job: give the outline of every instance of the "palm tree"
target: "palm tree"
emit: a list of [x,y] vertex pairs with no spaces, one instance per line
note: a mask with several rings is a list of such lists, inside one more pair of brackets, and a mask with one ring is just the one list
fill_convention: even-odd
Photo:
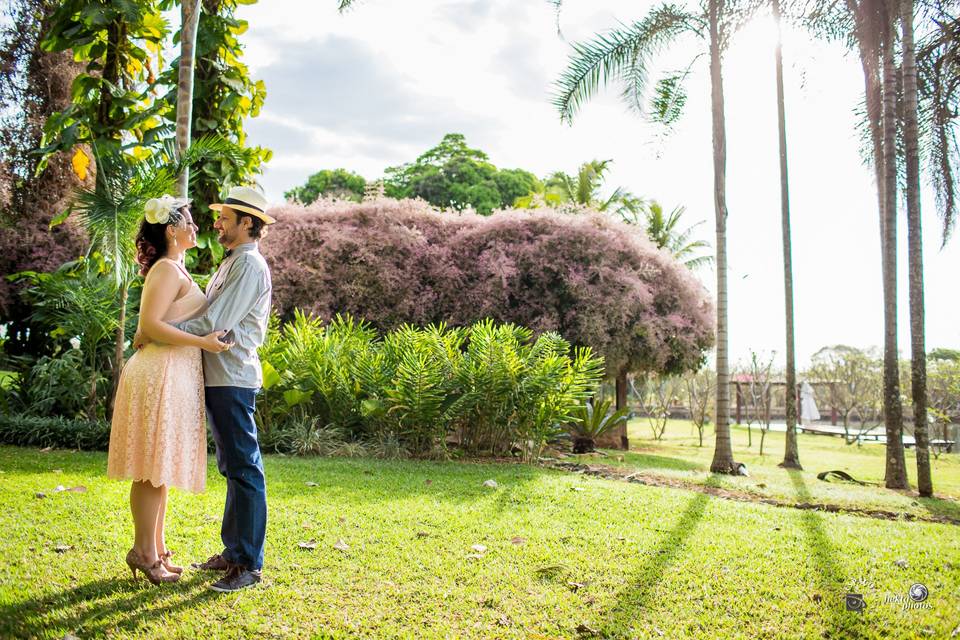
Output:
[[[180,33],[181,49],[178,72],[176,118],[176,146],[178,157],[183,156],[190,144],[192,121],[192,112],[196,42],[201,8],[201,0],[181,0],[181,29]],[[177,181],[176,189],[178,197],[184,198],[188,197],[189,166],[185,166]]]
[[134,238],[143,215],[143,209],[147,200],[171,192],[176,186],[177,178],[186,167],[202,159],[218,156],[227,157],[234,161],[241,155],[235,144],[217,137],[206,137],[198,140],[182,154],[178,155],[173,142],[168,140],[161,149],[144,160],[135,163],[109,142],[91,144],[96,164],[96,179],[93,187],[79,187],[75,190],[70,210],[85,229],[90,239],[90,251],[97,251],[112,265],[111,280],[119,294],[121,315],[117,329],[113,367],[113,382],[110,406],[117,386],[124,359],[126,311],[129,289],[136,275],[136,254]]
[[932,495],[932,482],[930,470],[927,415],[926,364],[924,320],[925,315],[920,200],[918,109],[917,71],[916,67],[913,16],[914,10],[913,0],[902,0],[901,13],[903,100],[903,134],[905,158],[908,241],[909,297],[911,337],[911,376],[919,495],[928,497]]
[[[647,64],[654,55],[683,36],[690,35],[700,41],[707,40],[710,64],[716,232],[717,300],[717,350],[716,443],[711,470],[717,472],[733,472],[733,461],[729,427],[729,368],[727,327],[726,184],[726,147],[721,58],[723,46],[727,41],[733,26],[730,22],[731,14],[725,0],[707,0],[700,13],[693,13],[671,4],[662,4],[652,9],[642,20],[610,30],[589,42],[575,44],[567,67],[558,81],[554,103],[564,121],[570,122],[583,103],[595,95],[601,85],[617,83],[623,87],[622,96],[633,109],[642,112],[648,77]],[[675,74],[659,82],[657,96],[676,95],[683,89]],[[657,113],[669,118],[675,114],[675,110],[658,108]],[[660,100],[661,104],[678,104],[683,101]],[[702,55],[702,50],[694,57],[694,61]],[[620,372],[624,381],[627,372]]]
[[856,44],[864,76],[866,112],[866,125],[871,145],[871,154],[877,187],[884,308],[884,388],[883,397],[887,447],[885,481],[888,488],[907,488],[902,437],[902,406],[900,398],[897,344],[896,253],[896,185],[897,181],[896,124],[896,68],[894,62],[895,10],[891,13],[889,4],[894,0],[846,0],[845,4],[819,3],[807,20],[814,29],[825,35],[844,38]]
[[786,405],[786,433],[784,458],[779,466],[791,469],[802,469],[799,458],[796,430],[797,417],[795,396],[797,387],[795,358],[791,228],[789,202],[787,150],[782,53],[781,13],[779,0],[771,0],[772,12],[777,31],[777,38],[774,55],[775,59],[781,188],[781,215],[784,281],[786,359],[786,389],[785,393]]
[[652,201],[637,213],[622,216],[628,223],[642,225],[649,239],[659,248],[667,250],[672,256],[690,269],[694,270],[713,263],[714,259],[713,255],[695,255],[702,249],[710,249],[710,244],[703,240],[691,240],[692,235],[697,227],[705,222],[701,221],[682,230],[678,226],[686,209],[682,206],[678,206],[671,210],[669,214],[665,214],[662,205],[656,201]]
[[884,316],[884,388],[883,399],[887,444],[885,482],[886,488],[909,489],[902,439],[903,431],[902,403],[900,397],[899,370],[899,356],[897,344],[897,150],[897,70],[894,55],[896,33],[895,18],[898,12],[895,0],[879,0],[880,52],[882,71],[882,149],[883,169],[882,256]]
[[575,177],[560,171],[553,172],[545,181],[544,187],[545,193],[544,198],[547,203],[554,203],[560,206],[566,204],[595,209],[602,212],[608,212],[625,216],[639,211],[643,204],[643,200],[621,187],[617,187],[608,198],[601,197],[601,191],[613,160],[593,160],[584,163],[579,167]]

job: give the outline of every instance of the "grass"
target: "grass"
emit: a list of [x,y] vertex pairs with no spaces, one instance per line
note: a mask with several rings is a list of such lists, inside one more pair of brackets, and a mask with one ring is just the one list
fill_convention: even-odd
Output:
[[[269,516],[264,584],[237,594],[218,595],[205,588],[211,576],[188,570],[180,583],[159,588],[131,580],[122,559],[132,536],[127,504],[128,484],[105,479],[105,454],[0,447],[0,637],[5,638],[62,638],[69,632],[81,638],[303,637],[516,638],[640,637],[695,638],[947,637],[960,622],[960,528],[942,524],[896,522],[730,501],[682,490],[629,484],[523,465],[267,457]],[[211,464],[206,494],[172,493],[168,540],[182,562],[216,553],[225,485]],[[909,610],[882,602],[887,594],[904,595],[913,582],[922,582],[930,589],[929,609]],[[807,473],[780,473],[798,500],[816,491]],[[866,612],[846,612],[842,596],[853,586],[866,597]],[[87,492],[51,492],[55,486],[86,486]],[[297,545],[313,538],[319,546],[311,552]],[[481,486],[490,477],[500,484],[495,490]],[[344,552],[332,548],[341,539],[350,547]],[[663,451],[646,456],[672,458]],[[58,554],[56,545],[73,547]],[[481,555],[470,547],[487,546]]]
[[[799,502],[811,502],[912,514],[921,517],[932,515],[960,520],[960,454],[945,454],[931,461],[935,498],[919,498],[916,493],[916,473],[915,450],[907,449],[906,458],[909,478],[914,491],[904,492],[883,489],[885,449],[879,444],[845,445],[842,438],[805,434],[798,434],[798,447],[803,471],[799,474],[807,488],[807,497],[799,500],[793,478],[777,466],[783,458],[785,434],[771,431],[766,436],[763,456],[759,456],[759,429],[753,428],[753,446],[749,447],[746,427],[736,426],[731,429],[735,460],[745,463],[751,476],[717,476],[709,473],[713,450],[714,435],[711,426],[705,430],[703,447],[699,447],[696,431],[688,421],[670,420],[663,440],[654,440],[645,418],[631,420],[629,427],[631,452],[624,454],[622,462],[617,454],[590,462],[626,467],[643,473],[744,492],[757,497]],[[815,477],[820,471],[843,470],[857,479],[876,484],[870,486],[820,481]]]

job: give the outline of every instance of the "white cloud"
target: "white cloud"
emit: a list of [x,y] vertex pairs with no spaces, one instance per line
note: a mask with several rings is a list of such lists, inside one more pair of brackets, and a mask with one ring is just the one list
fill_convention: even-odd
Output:
[[[606,91],[584,107],[572,128],[561,124],[549,101],[550,85],[566,64],[570,43],[639,17],[645,7],[629,1],[585,0],[566,2],[560,19],[564,39],[558,38],[552,8],[545,2],[415,0],[406,3],[368,0],[341,17],[330,2],[311,0],[272,0],[240,9],[251,25],[244,37],[252,73],[267,83],[268,99],[260,119],[249,122],[250,141],[276,151],[262,182],[274,200],[318,169],[342,166],[373,178],[389,166],[415,158],[449,131],[464,132],[469,143],[486,151],[497,166],[526,168],[542,175],[557,169],[570,171],[591,158],[614,159],[610,183],[662,201],[665,206],[686,205],[688,225],[704,219],[700,235],[713,244],[713,183],[709,87],[702,58],[690,78],[687,112],[671,136],[665,138],[618,102],[616,90]],[[854,112],[863,89],[859,63],[835,45],[811,44],[802,33],[787,31],[785,48],[787,106],[795,276],[797,350],[801,363],[825,344],[877,345],[882,342],[881,289],[876,199],[870,172],[860,164]],[[730,345],[734,359],[746,359],[750,349],[784,353],[779,178],[771,30],[768,22],[759,21],[740,36],[725,60],[731,321]],[[939,253],[939,227],[931,194],[924,192],[928,346],[960,346],[955,275],[960,253],[955,242]],[[906,233],[901,220],[900,345],[908,353]],[[681,69],[696,51],[690,41],[663,59],[660,69]],[[703,279],[713,289],[712,274],[704,272]]]

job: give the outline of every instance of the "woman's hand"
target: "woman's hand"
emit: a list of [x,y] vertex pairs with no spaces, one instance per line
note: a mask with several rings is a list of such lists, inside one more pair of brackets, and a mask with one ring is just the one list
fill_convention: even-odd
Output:
[[233,343],[222,342],[221,339],[227,332],[225,329],[208,334],[201,339],[201,348],[212,353],[220,353],[229,349],[233,346]]

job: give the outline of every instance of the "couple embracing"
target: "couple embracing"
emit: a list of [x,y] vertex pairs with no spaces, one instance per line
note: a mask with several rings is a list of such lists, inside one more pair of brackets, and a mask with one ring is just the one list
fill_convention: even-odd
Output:
[[138,570],[154,584],[178,581],[183,569],[172,562],[173,553],[165,543],[165,522],[169,486],[199,493],[205,489],[207,458],[206,421],[211,426],[219,472],[227,479],[227,492],[221,530],[223,550],[193,567],[223,573],[209,588],[230,593],[261,581],[266,523],[265,479],[254,419],[255,399],[262,381],[257,349],[263,342],[269,321],[272,288],[269,268],[259,251],[258,242],[274,219],[266,213],[266,199],[252,188],[235,187],[224,202],[209,206],[220,213],[214,227],[227,253],[203,293],[184,267],[184,253],[196,245],[197,230],[189,210],[189,201],[168,196],[148,201],[136,240],[137,260],[145,277],[134,354],[123,369],[116,393],[109,448],[107,476],[131,481],[130,504],[134,525],[134,543],[125,560],[135,578]]

